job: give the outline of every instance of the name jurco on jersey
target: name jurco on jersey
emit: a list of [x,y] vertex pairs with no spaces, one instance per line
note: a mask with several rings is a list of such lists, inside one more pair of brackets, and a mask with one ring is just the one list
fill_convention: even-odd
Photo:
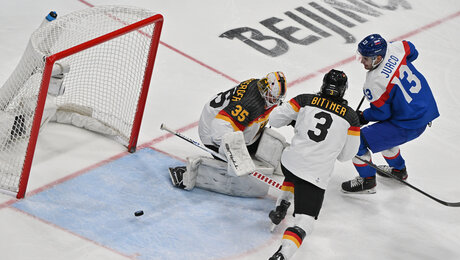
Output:
[[399,59],[393,55],[392,54],[386,62],[382,70],[381,69],[381,74],[384,74],[386,77],[387,78],[390,76],[393,70],[398,63]]
[[314,106],[322,108],[326,110],[328,110],[341,116],[345,117],[346,111],[347,113],[347,108],[343,106],[325,98],[321,97],[313,97],[310,104]]
[[[323,0],[329,5],[327,8],[315,2],[310,2],[308,7],[299,7],[295,8],[296,12],[300,13],[300,16],[294,12],[288,11],[284,12],[285,15],[297,23],[314,33],[301,39],[294,36],[295,32],[302,31],[302,27],[290,26],[283,28],[277,23],[285,21],[289,22],[291,20],[275,17],[271,17],[258,22],[272,32],[282,37],[281,38],[270,35],[265,35],[260,31],[250,27],[242,27],[229,30],[222,34],[218,37],[232,39],[236,38],[245,44],[262,53],[268,56],[275,57],[285,54],[289,50],[289,46],[286,40],[291,43],[306,46],[324,38],[331,37],[330,33],[314,25],[318,23],[344,38],[347,44],[356,43],[356,38],[344,29],[357,26],[349,20],[343,18],[344,15],[360,23],[364,23],[369,20],[357,14],[358,13],[373,17],[378,17],[384,14],[377,9],[388,11],[394,11],[401,7],[404,9],[413,9],[407,0],[398,0],[390,1],[385,5],[380,5],[372,1],[366,0],[356,1]],[[271,48],[263,46],[273,46],[275,42],[275,47]],[[307,8],[314,9],[313,11],[308,10]],[[336,13],[340,11],[340,15]],[[312,24],[309,20],[313,20]]]

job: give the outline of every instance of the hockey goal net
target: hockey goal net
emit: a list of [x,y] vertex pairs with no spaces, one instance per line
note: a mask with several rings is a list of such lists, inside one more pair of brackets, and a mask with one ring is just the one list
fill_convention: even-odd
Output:
[[39,131],[49,120],[73,124],[111,137],[127,147],[129,152],[135,152],[137,140],[163,22],[162,16],[143,9],[117,6],[98,6],[65,15],[49,22],[45,21],[32,35],[22,58],[10,77],[0,89],[0,191],[13,194],[18,198],[24,198],[36,143]]

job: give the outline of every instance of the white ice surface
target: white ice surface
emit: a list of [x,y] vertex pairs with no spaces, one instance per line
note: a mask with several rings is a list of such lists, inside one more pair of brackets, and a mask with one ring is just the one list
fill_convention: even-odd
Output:
[[[278,26],[301,26],[283,14],[300,6],[307,8],[310,2],[298,0],[283,1],[265,0],[197,1],[97,0],[81,1],[33,0],[5,1],[0,2],[0,83],[6,80],[15,67],[21,56],[30,35],[51,9],[63,14],[92,5],[119,4],[148,8],[164,15],[165,21],[138,144],[145,144],[183,159],[187,156],[205,153],[176,138],[157,139],[165,135],[159,128],[162,122],[175,129],[194,125],[198,119],[203,104],[215,93],[229,88],[238,81],[253,77],[260,77],[271,71],[282,70],[292,84],[289,89],[287,99],[303,92],[313,92],[319,89],[323,73],[331,66],[354,55],[357,44],[345,44],[345,40],[325,27],[317,25],[333,35],[308,46],[302,46],[289,43],[289,52],[277,58],[265,56],[237,40],[217,37],[228,30],[240,27],[252,27],[272,36],[277,36],[258,22],[271,17],[278,17],[284,20]],[[293,259],[315,259],[319,260],[340,259],[438,259],[449,260],[460,259],[460,209],[443,206],[408,188],[389,181],[379,181],[377,195],[348,196],[340,192],[340,183],[356,176],[352,163],[338,163],[328,189],[320,217],[311,236],[307,238]],[[457,168],[460,149],[460,118],[457,112],[460,102],[458,63],[460,59],[460,2],[455,0],[436,1],[422,0],[406,0],[413,8],[408,11],[400,7],[393,11],[377,9],[383,14],[379,17],[364,16],[368,21],[346,29],[358,40],[371,33],[380,33],[388,39],[397,39],[402,36],[416,45],[420,54],[415,64],[428,80],[436,97],[441,115],[421,137],[401,147],[408,166],[410,183],[443,200],[460,201],[460,175]],[[125,259],[130,258],[119,253],[10,207],[12,197],[0,193],[0,259]],[[66,125],[50,124],[39,136],[28,188],[29,193],[35,191],[125,152],[124,147],[98,135]],[[334,67],[346,71],[350,80],[349,89],[346,96],[352,107],[356,107],[361,97],[361,88],[365,72],[358,62],[347,62]],[[235,252],[233,259],[267,259],[278,248],[279,240],[275,239],[248,252]],[[198,140],[196,127],[189,127],[185,134]],[[304,29],[294,34],[300,39],[313,32]],[[290,137],[290,128],[280,130]],[[390,1],[370,1],[383,5]],[[328,6],[323,1],[318,1],[319,5]],[[382,162],[379,155],[374,160]],[[457,16],[445,20],[452,14]]]

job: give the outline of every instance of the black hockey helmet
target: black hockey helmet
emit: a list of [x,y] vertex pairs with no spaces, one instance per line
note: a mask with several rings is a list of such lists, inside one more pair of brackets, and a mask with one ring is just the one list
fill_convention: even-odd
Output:
[[340,98],[342,99],[348,86],[347,78],[346,74],[342,71],[338,71],[338,70],[333,69],[326,73],[323,79],[323,85],[322,83],[320,94],[326,96],[331,96],[335,98]]

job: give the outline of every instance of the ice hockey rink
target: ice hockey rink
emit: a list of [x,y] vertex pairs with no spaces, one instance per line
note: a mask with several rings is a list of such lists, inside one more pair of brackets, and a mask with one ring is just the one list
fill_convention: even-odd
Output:
[[[203,106],[213,95],[249,78],[260,78],[272,71],[284,71],[288,82],[287,100],[304,92],[318,92],[323,74],[333,68],[345,71],[350,79],[346,97],[351,107],[356,108],[361,100],[365,71],[354,58],[358,42],[368,34],[379,33],[388,40],[409,40],[418,48],[419,56],[414,64],[430,83],[441,114],[420,138],[400,147],[408,167],[409,183],[442,200],[452,202],[460,202],[460,175],[457,161],[460,157],[459,83],[460,41],[460,2],[456,0],[315,0],[311,1],[237,0],[220,1],[98,0],[23,0],[19,1],[3,0],[0,4],[0,84],[4,83],[19,61],[31,34],[51,9],[61,15],[98,5],[127,5],[145,8],[164,15],[164,24],[136,152],[130,155],[122,145],[98,134],[68,125],[51,123],[40,132],[25,199],[17,200],[10,195],[0,194],[0,259],[227,259],[268,259],[277,249],[288,220],[283,221],[271,234],[268,212],[274,207],[277,191],[273,189],[266,198],[241,198],[226,196],[197,189],[186,191],[173,188],[166,168],[183,164],[187,156],[206,155],[204,151],[159,129],[162,123],[198,141],[197,123]],[[391,180],[378,178],[377,193],[372,195],[347,195],[340,192],[340,184],[356,176],[352,162],[337,163],[328,188],[321,213],[312,235],[306,238],[293,259],[340,260],[352,259],[405,260],[460,259],[460,208],[444,206],[408,187]],[[267,38],[262,41],[248,41],[256,30]],[[278,130],[289,139],[292,135],[292,127]],[[383,163],[382,155],[376,154],[373,161]],[[145,215],[138,217],[132,215],[137,210],[143,210]],[[353,14],[341,12],[346,7]],[[276,49],[276,42],[285,48]]]

